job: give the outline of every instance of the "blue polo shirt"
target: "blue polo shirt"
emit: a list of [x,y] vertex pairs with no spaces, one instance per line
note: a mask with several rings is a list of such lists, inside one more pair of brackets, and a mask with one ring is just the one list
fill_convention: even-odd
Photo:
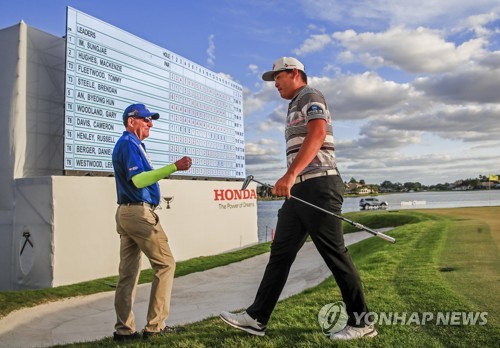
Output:
[[145,146],[135,134],[125,131],[116,143],[113,151],[112,158],[116,183],[117,197],[117,203],[121,204],[137,202],[144,202],[158,206],[160,199],[160,192],[158,183],[142,188],[137,188],[132,181],[132,177],[144,171],[149,171],[153,169],[149,159],[146,153]]

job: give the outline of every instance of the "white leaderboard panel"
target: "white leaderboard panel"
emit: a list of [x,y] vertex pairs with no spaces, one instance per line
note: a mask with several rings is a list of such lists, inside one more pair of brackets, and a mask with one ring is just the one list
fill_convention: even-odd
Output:
[[160,114],[160,119],[155,121],[149,137],[144,141],[154,166],[159,167],[173,162],[186,155],[194,159],[190,170],[178,174],[196,177],[225,178],[245,178],[245,173],[242,86],[185,58],[81,12],[67,7],[65,126],[65,150],[64,167],[65,171],[92,172],[113,172],[111,156],[114,145],[124,130],[122,118],[123,110],[132,103],[144,103],[149,110]]

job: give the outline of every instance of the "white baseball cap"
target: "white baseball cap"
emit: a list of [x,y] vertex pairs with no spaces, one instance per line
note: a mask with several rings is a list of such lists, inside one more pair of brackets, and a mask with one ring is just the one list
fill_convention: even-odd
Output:
[[295,68],[302,71],[305,71],[304,65],[300,61],[295,58],[291,57],[282,57],[275,61],[273,65],[273,70],[265,72],[262,76],[263,81],[274,81],[274,75],[278,72],[286,70],[290,70]]

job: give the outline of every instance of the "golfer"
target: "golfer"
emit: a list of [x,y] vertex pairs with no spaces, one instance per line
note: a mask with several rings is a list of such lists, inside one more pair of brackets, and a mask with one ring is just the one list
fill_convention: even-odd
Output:
[[[297,200],[287,199],[279,211],[277,225],[268,263],[253,303],[244,312],[233,314],[225,311],[220,314],[222,320],[234,327],[259,336],[264,336],[266,327],[288,277],[289,271],[299,251],[309,235],[324,260],[331,271],[340,289],[349,319],[344,329],[329,336],[335,340],[345,340],[376,336],[377,332],[373,326],[364,326],[363,313],[368,313],[360,278],[346,247],[344,241],[341,220],[311,207]],[[273,81],[282,99],[290,100],[287,111],[285,134],[286,140],[287,172],[275,183],[272,193],[289,198],[292,195],[322,208],[340,215],[343,201],[344,183],[338,171],[334,150],[334,140],[331,119],[327,104],[321,92],[307,85],[307,78],[303,64],[295,58],[283,57],[275,62],[272,70],[264,73],[262,77],[264,81]],[[355,313],[361,321],[357,323]]]
[[176,332],[181,329],[166,326],[165,322],[169,314],[171,292],[175,268],[175,262],[168,243],[168,239],[154,210],[160,202],[160,190],[157,182],[178,170],[188,170],[192,163],[190,157],[184,157],[172,164],[167,165],[158,169],[154,169],[142,141],[148,137],[154,120],[159,119],[159,114],[150,112],[144,104],[132,104],[126,108],[123,114],[123,122],[126,129],[117,142],[112,155],[117,193],[116,227],[120,237],[120,254],[119,277],[115,297],[115,308],[117,319],[115,326],[114,341],[123,341],[142,337],[136,330],[133,308],[141,263],[141,251],[147,256],[154,271],[154,278],[152,283],[146,324],[142,336],[144,338]]

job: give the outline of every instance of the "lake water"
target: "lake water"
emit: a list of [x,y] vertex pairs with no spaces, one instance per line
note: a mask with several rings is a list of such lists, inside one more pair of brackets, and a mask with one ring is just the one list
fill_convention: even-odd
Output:
[[[446,208],[484,206],[500,206],[500,190],[482,190],[478,191],[459,191],[404,193],[382,194],[374,197],[388,202],[388,210],[421,209]],[[257,205],[258,215],[258,237],[260,243],[271,239],[277,220],[277,213],[284,201],[258,201]],[[343,213],[356,211],[360,211],[359,203],[360,197],[345,197],[343,205]]]

